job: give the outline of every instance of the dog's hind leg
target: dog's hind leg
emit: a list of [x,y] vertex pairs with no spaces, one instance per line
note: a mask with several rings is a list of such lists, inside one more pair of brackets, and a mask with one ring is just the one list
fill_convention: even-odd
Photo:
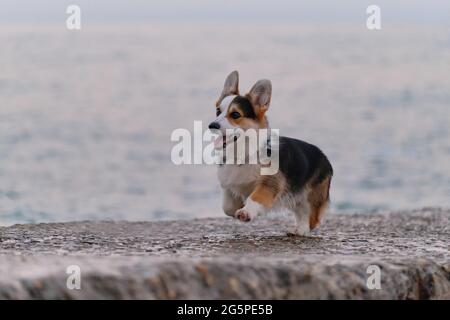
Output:
[[297,200],[297,204],[292,210],[294,214],[296,222],[296,226],[289,231],[288,234],[290,236],[309,236],[310,232],[310,223],[311,207],[308,201],[307,196],[307,192],[305,189],[300,195],[299,199]]
[[331,176],[328,176],[320,182],[315,184],[314,186],[309,187],[300,194],[296,207],[293,209],[297,224],[293,231],[287,234],[291,235],[308,236],[312,230],[319,225],[326,211],[329,201],[329,189],[331,180]]
[[319,225],[325,213],[329,203],[329,189],[331,181],[331,176],[329,176],[322,181],[311,188],[308,195],[308,202],[310,206],[311,210],[309,221],[309,225],[311,230]]

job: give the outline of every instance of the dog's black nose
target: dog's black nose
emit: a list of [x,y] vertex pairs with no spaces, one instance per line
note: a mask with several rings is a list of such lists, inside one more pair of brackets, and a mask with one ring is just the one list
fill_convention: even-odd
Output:
[[208,128],[211,129],[220,129],[220,124],[217,122],[213,122],[209,124]]

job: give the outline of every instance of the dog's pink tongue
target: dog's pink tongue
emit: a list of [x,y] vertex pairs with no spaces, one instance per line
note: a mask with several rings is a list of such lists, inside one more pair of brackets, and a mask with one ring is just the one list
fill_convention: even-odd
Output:
[[214,147],[218,149],[218,148],[222,148],[223,144],[223,137],[224,136],[220,135],[214,140]]

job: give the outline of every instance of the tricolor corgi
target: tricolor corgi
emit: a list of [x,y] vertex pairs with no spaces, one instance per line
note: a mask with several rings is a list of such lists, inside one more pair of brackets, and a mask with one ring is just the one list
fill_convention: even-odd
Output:
[[[227,215],[245,222],[251,221],[260,215],[272,210],[284,209],[293,213],[296,220],[296,226],[287,234],[291,235],[308,236],[310,231],[319,225],[329,203],[330,195],[330,185],[333,173],[332,167],[327,157],[318,147],[303,141],[287,137],[279,136],[277,146],[270,145],[270,139],[264,147],[269,148],[277,148],[279,165],[279,169],[275,174],[267,175],[261,175],[261,164],[230,164],[226,163],[218,165],[218,176],[223,192],[223,210]],[[269,109],[272,92],[272,86],[270,80],[259,80],[246,95],[239,95],[239,76],[237,71],[233,71],[226,79],[223,89],[216,103],[216,119],[209,124],[209,128],[220,132],[220,136],[216,139],[215,144],[216,148],[233,148],[236,141],[236,136],[229,133],[236,129],[245,130],[252,129],[257,130],[270,128],[266,114]]]

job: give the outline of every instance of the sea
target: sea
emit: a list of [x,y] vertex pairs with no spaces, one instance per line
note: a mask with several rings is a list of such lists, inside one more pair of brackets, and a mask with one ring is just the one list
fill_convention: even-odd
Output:
[[245,94],[258,79],[269,78],[273,85],[272,101],[268,114],[271,127],[280,130],[280,134],[304,140],[317,145],[327,154],[335,170],[331,188],[331,212],[368,212],[433,207],[450,207],[450,29],[422,26],[390,26],[377,31],[343,25],[319,26],[297,24],[287,25],[224,25],[212,24],[157,24],[126,26],[101,25],[70,31],[61,26],[1,26],[0,31],[0,225],[87,220],[159,220],[222,217],[221,192],[214,165],[200,164],[174,165],[170,154],[176,142],[170,140],[174,130],[182,128],[193,132],[194,121],[202,121],[204,129],[215,117],[215,104],[227,75],[232,69],[240,72],[240,92]]

